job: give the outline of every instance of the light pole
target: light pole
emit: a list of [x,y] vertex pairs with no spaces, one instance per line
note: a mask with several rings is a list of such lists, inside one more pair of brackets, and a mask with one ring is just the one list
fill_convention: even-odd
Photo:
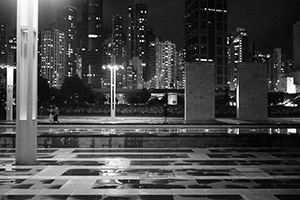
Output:
[[111,57],[111,63],[103,66],[103,69],[110,69],[110,86],[111,108],[111,119],[115,119],[116,107],[116,70],[118,70],[120,68],[124,69],[122,65],[117,65],[115,60],[115,56],[113,54]]
[[16,67],[12,65],[8,64],[0,64],[0,66],[2,69],[6,69],[7,84],[6,85],[6,120],[8,121],[12,121],[13,119],[13,88],[14,74],[14,70]]

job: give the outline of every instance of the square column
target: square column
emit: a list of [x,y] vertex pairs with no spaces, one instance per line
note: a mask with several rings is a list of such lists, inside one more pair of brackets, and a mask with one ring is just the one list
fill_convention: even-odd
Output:
[[17,110],[16,123],[16,164],[26,165],[34,163],[36,160],[37,138],[37,55],[38,19],[38,0],[18,0],[17,3],[17,102],[16,106]]
[[253,121],[260,120],[268,120],[268,90],[267,69],[267,65],[262,63],[239,63],[238,66],[238,77],[237,100],[237,118],[241,120],[249,120]]
[[200,62],[202,63],[186,63],[186,70],[185,68],[186,75],[185,98],[185,121],[207,121],[215,119],[215,83],[214,64],[212,63]]

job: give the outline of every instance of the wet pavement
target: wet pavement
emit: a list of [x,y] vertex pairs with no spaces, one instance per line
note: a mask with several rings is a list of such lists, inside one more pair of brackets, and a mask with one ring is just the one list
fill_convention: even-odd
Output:
[[266,200],[287,200],[300,199],[300,148],[284,148],[39,148],[35,165],[15,165],[15,150],[10,148],[0,148],[0,199],[36,199],[101,200],[195,200],[201,199],[210,200],[255,200],[259,199]]
[[168,124],[163,124],[163,119],[159,117],[118,117],[113,120],[109,117],[85,116],[60,116],[60,124],[50,124],[46,117],[39,117],[38,124],[38,151],[36,164],[30,165],[15,165],[14,133],[15,127],[15,122],[0,122],[0,200],[13,199],[30,199],[105,200],[233,200],[300,200],[300,147],[299,143],[300,123],[300,118],[270,118],[264,122],[243,121],[229,118],[222,118],[207,122],[186,122],[181,118],[170,118]]

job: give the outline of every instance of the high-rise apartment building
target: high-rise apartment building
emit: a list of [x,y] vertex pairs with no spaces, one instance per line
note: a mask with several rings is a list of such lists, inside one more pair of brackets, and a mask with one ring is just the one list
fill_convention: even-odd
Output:
[[72,76],[76,75],[76,49],[78,45],[77,42],[77,8],[69,5],[66,5],[61,11],[59,15],[58,16],[58,29],[64,32],[65,33],[66,41],[67,66],[66,71],[66,75],[68,76]]
[[[149,84],[155,75],[155,68],[152,67],[156,65],[155,64],[153,65],[153,45],[155,42],[156,38],[156,34],[155,34],[153,29],[152,28],[148,28],[147,34],[146,37],[146,43],[147,47],[146,56],[147,61],[146,64],[146,68],[145,68],[143,73],[144,75],[144,81],[148,83],[149,86]],[[152,51],[151,49],[152,47]]]
[[280,79],[284,73],[284,67],[285,69],[283,57],[281,50],[281,48],[277,48],[273,50],[273,52],[269,66],[268,72],[269,88],[270,91],[278,91]]
[[183,49],[177,52],[176,67],[177,71],[176,69],[175,89],[185,89],[185,50]]
[[142,79],[146,80],[146,65],[149,46],[149,42],[147,39],[147,30],[148,32],[147,23],[147,4],[139,3],[137,3],[133,6],[128,7],[128,11],[127,36],[127,61],[131,60],[134,57],[138,57],[142,60],[143,66],[143,70]]
[[232,90],[236,90],[238,82],[237,78],[237,74],[238,70],[237,65],[239,63],[246,62],[250,62],[250,59],[248,35],[245,29],[243,28],[238,27],[228,36],[228,40],[229,44],[228,49],[228,85],[231,91]]
[[143,89],[144,87],[144,81],[142,77],[143,73],[143,68],[145,64],[145,62],[144,64],[140,58],[136,56],[137,57],[133,57],[132,59],[133,75],[135,75],[134,80],[135,88],[139,89]]
[[0,63],[3,62],[3,63],[6,62],[7,58],[6,57],[6,27],[4,23],[0,23]]
[[[114,15],[112,21],[112,54],[115,56],[115,60],[116,64],[121,65],[124,67],[125,65],[125,36],[123,30],[123,17],[119,15]],[[116,87],[118,88],[122,88],[126,86],[126,76],[125,69],[121,69],[121,68],[117,70],[117,75],[116,79],[117,79]]]
[[133,58],[134,56],[138,56],[145,64],[146,60],[146,51],[147,47],[146,43],[147,25],[147,4],[137,3],[134,7],[132,6],[128,7],[128,20],[127,35],[128,53],[129,59]]
[[149,50],[147,66],[148,81],[147,82],[147,88],[155,88],[156,66],[156,43],[155,41],[151,41],[149,45]]
[[50,30],[46,30],[41,33],[41,67],[40,72],[41,76],[48,80],[49,86],[55,88],[61,88],[63,82],[66,75],[66,53],[67,49],[66,44],[66,38],[65,33],[57,29]]
[[156,77],[155,85],[156,89],[170,89],[174,87],[175,69],[176,65],[175,61],[176,53],[176,45],[169,41],[158,42],[157,40],[156,47],[156,73],[155,77]]
[[227,14],[227,0],[185,0],[185,36],[186,62],[214,62],[215,66],[215,72],[216,88],[224,88],[227,84]]
[[300,21],[296,23],[295,23],[293,27],[293,44],[294,60],[294,69],[300,70]]
[[300,21],[296,23],[295,23],[293,27],[293,55],[294,63],[293,67],[295,80],[295,84],[296,84],[300,85]]
[[89,85],[95,88],[101,88],[101,79],[103,74],[102,67],[102,58],[103,28],[103,0],[84,0],[82,3],[82,13],[81,13],[78,25],[80,46],[79,50],[79,54],[78,58],[80,58],[81,66],[81,73],[78,77],[82,77],[84,83]]
[[112,20],[113,24],[112,31],[112,52],[115,57],[116,61],[116,63],[120,65],[124,64],[125,60],[125,44],[123,28],[123,17],[119,15],[114,15]]

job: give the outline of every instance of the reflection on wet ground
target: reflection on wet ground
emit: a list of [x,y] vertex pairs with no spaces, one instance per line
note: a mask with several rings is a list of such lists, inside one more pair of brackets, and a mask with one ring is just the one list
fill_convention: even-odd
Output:
[[166,200],[196,200],[200,199],[211,200],[223,199],[228,200],[240,200],[269,199],[273,200],[300,199],[300,148],[166,148],[162,149],[150,148],[135,148],[129,149],[117,148],[113,149],[103,148],[85,148],[81,149],[71,148],[60,148],[38,149],[38,159],[34,165],[24,166],[15,166],[14,154],[15,149],[0,149],[0,199],[77,199],[88,200],[92,199],[127,200],[155,200],[159,199]]
[[[181,135],[168,134],[162,135],[157,134],[145,135],[142,133],[133,136],[115,135],[104,135],[98,134],[90,135],[84,132],[79,135],[70,135],[62,133],[54,135],[52,134],[45,134],[39,135],[37,140],[39,148],[126,148],[125,152],[134,151],[131,148],[177,148],[198,148],[221,147],[240,147],[255,148],[251,150],[254,151],[256,147],[300,147],[300,134],[286,135],[288,134],[237,134],[229,134],[225,133],[221,134],[209,133],[204,134],[192,133],[185,133]],[[15,148],[15,134],[8,135],[6,134],[0,134],[0,148]],[[158,150],[152,150],[153,153]],[[113,150],[117,152],[121,150]],[[223,154],[222,150],[219,151]]]
[[[269,135],[296,135],[300,134],[300,129],[297,124],[297,128],[294,128],[293,125],[284,126],[279,128],[275,126],[271,125],[270,126],[264,125],[265,126],[259,125],[249,125],[250,127],[245,126],[223,125],[215,125],[201,126],[197,127],[197,125],[191,127],[184,125],[177,125],[165,127],[145,126],[141,126],[133,127],[135,126],[118,127],[112,128],[112,126],[108,128],[95,128],[95,126],[86,126],[90,128],[71,128],[67,125],[55,126],[38,126],[38,135],[46,137],[47,136],[56,136],[63,135],[68,137],[75,136],[143,136],[183,136],[190,135],[188,136],[211,135],[235,135],[246,134]],[[15,127],[9,128],[4,128],[7,126],[3,125],[0,128],[0,135],[15,135]],[[65,126],[67,128],[62,128]]]

